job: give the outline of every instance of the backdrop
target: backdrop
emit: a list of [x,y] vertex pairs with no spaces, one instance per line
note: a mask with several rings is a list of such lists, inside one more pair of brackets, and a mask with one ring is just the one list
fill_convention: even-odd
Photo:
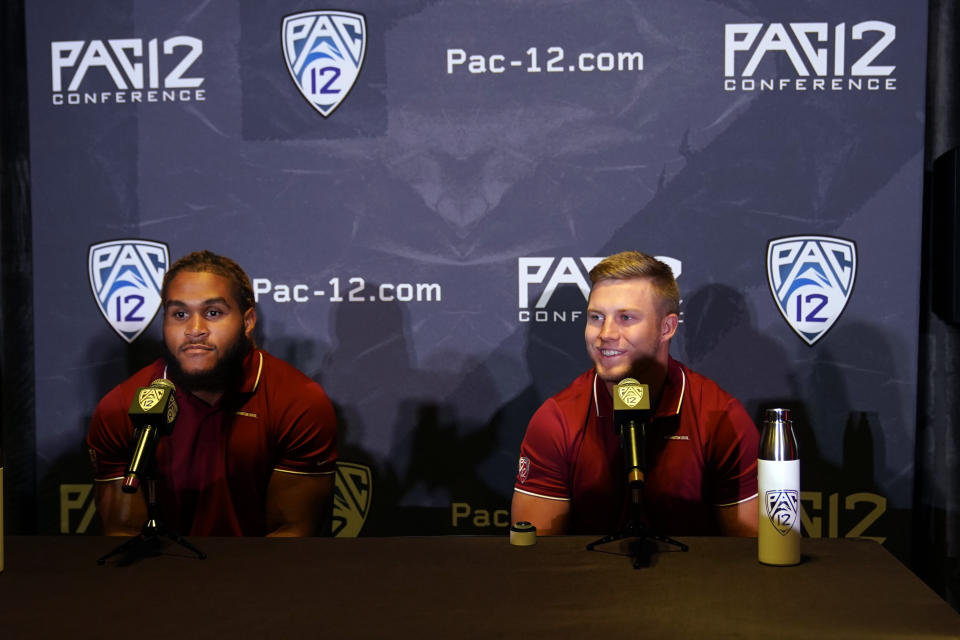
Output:
[[766,406],[793,408],[802,457],[803,523],[808,536],[874,536],[903,557],[909,548],[916,412],[926,8],[892,0],[834,4],[810,0],[772,8],[762,1],[427,1],[310,3],[213,1],[205,3],[48,3],[26,7],[34,258],[37,483],[41,531],[94,531],[90,467],[82,442],[93,407],[105,392],[158,355],[157,282],[172,259],[202,247],[234,257],[247,269],[258,293],[261,344],[323,384],[339,412],[342,445],[334,529],[340,535],[504,532],[521,438],[535,407],[589,366],[581,338],[588,269],[598,258],[635,248],[665,258],[673,267],[683,294],[682,319],[672,354],[738,396],[758,422]]

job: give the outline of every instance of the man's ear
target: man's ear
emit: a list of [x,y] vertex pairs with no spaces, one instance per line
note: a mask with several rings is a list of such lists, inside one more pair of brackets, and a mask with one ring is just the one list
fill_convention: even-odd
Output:
[[670,313],[663,317],[661,324],[661,340],[671,340],[678,328],[679,318],[677,314]]
[[248,339],[252,339],[257,320],[257,315],[255,307],[251,307],[243,313],[244,333]]

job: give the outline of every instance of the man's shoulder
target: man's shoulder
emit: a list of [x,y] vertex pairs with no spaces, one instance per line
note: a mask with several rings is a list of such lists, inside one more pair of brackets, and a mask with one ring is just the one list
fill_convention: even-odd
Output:
[[716,381],[709,377],[692,369],[686,365],[674,360],[682,371],[686,381],[685,383],[690,394],[694,397],[705,399],[716,399],[725,401],[734,397],[730,393],[723,389]]
[[302,398],[305,393],[308,397],[327,398],[326,394],[321,385],[290,363],[278,357],[274,356],[261,348],[259,352],[262,356],[263,368],[259,383],[265,386],[270,393],[297,398]]
[[281,378],[299,382],[315,382],[294,365],[274,355],[263,349],[259,349],[258,353],[262,355],[263,361],[263,369],[264,375],[274,378]]
[[733,395],[720,386],[717,382],[705,375],[697,372],[684,365],[680,364],[684,373],[686,387],[684,405],[689,402],[695,413],[699,415],[710,415],[724,416],[746,424],[752,422],[741,402]]
[[250,405],[260,416],[266,429],[286,447],[295,447],[307,442],[325,442],[335,437],[337,420],[334,406],[321,385],[289,363],[260,349],[262,360],[262,370],[255,393],[249,399]]
[[593,395],[595,373],[594,368],[586,371],[573,380],[568,386],[547,400],[544,405],[554,404],[564,415],[585,415],[583,410],[589,405]]

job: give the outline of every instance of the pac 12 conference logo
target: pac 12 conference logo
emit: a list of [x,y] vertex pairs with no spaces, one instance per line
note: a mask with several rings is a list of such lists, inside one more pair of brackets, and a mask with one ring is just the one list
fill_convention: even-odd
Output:
[[767,254],[768,283],[772,294],[783,317],[798,336],[811,346],[825,335],[841,315],[851,295],[857,271],[857,255],[855,243],[849,240],[826,236],[794,236],[772,240],[768,243]]
[[200,88],[206,77],[195,74],[193,67],[203,53],[203,40],[191,36],[177,35],[165,39],[121,38],[56,41],[50,43],[52,103],[57,106],[129,104],[206,101],[205,89]]
[[[578,288],[583,297],[584,304],[589,298],[591,285],[588,274],[604,257],[567,257],[518,257],[518,322],[552,323],[557,322],[577,322],[585,319],[585,305],[570,309],[548,308],[549,303],[560,286],[574,286]],[[671,269],[675,278],[679,279],[682,269],[682,261],[666,256],[655,256],[656,259],[668,265]]]
[[724,39],[724,91],[896,91],[895,66],[892,54],[888,49],[896,40],[896,25],[878,20],[868,20],[849,25],[844,22],[833,24],[823,22],[773,23],[769,24],[753,23],[726,24]]
[[102,314],[110,325],[126,342],[131,343],[147,328],[161,306],[160,294],[163,277],[169,265],[169,252],[166,244],[147,240],[126,239],[103,242],[90,246],[88,254],[89,280],[94,297]]
[[285,16],[282,25],[282,46],[287,69],[303,97],[325,118],[332,114],[350,92],[358,76],[364,60],[366,39],[366,28],[364,15],[341,11],[312,11]]

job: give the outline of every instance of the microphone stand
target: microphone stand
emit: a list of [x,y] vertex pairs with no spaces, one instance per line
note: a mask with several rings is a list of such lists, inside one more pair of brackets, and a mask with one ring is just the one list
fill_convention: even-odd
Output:
[[619,432],[621,448],[623,454],[627,489],[630,493],[628,520],[624,528],[617,532],[603,537],[587,545],[585,549],[593,551],[596,546],[627,538],[636,538],[628,545],[635,569],[645,565],[644,560],[649,560],[649,555],[641,556],[641,550],[650,539],[679,547],[684,552],[688,551],[687,545],[655,531],[643,523],[641,505],[647,467],[646,460],[646,435],[645,418],[649,415],[650,405],[649,385],[640,383],[634,378],[625,378],[614,386],[613,396],[614,419]]
[[674,545],[684,552],[688,551],[689,547],[685,544],[665,535],[659,533],[645,525],[642,520],[640,500],[643,490],[643,485],[637,482],[627,483],[631,494],[631,500],[628,507],[629,518],[626,524],[620,531],[605,536],[587,545],[586,549],[592,551],[597,546],[624,539],[635,538],[629,545],[630,555],[633,559],[633,568],[637,569],[644,565],[641,549],[647,541],[652,540]]
[[185,538],[164,525],[159,516],[159,508],[156,496],[156,482],[151,472],[146,478],[146,487],[147,519],[138,535],[127,540],[97,560],[97,565],[103,565],[109,557],[123,553],[138,556],[155,547],[157,542],[165,538],[169,539],[191,551],[200,559],[204,559],[208,556]]

